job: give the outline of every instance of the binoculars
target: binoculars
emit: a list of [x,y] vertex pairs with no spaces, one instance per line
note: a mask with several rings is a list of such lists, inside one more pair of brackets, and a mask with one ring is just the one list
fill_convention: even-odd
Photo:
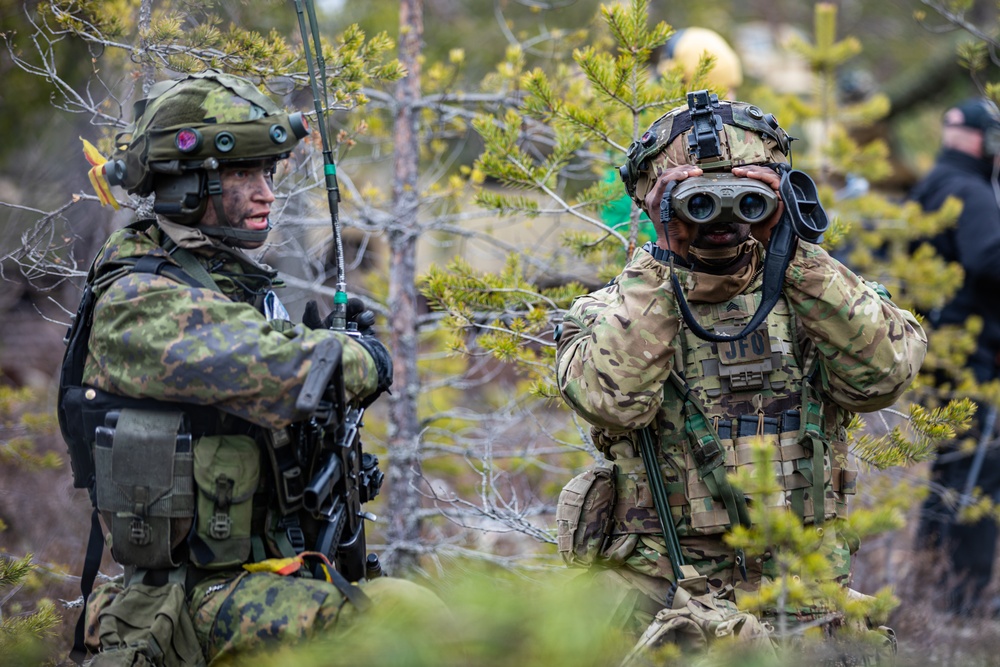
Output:
[[774,190],[762,182],[747,178],[733,176],[730,172],[718,173],[709,173],[703,176],[690,178],[680,182],[670,195],[673,214],[683,222],[702,224],[717,222],[730,222],[755,224],[767,220],[777,208],[778,198]]
[[[661,220],[665,221],[675,216],[684,222],[702,224],[725,222],[756,224],[767,220],[775,211],[779,200],[775,192],[768,185],[753,179],[733,176],[730,172],[720,172],[687,179],[678,183],[661,201]],[[829,226],[829,220],[820,203],[816,185],[806,173],[780,164],[777,171],[781,174],[779,192],[786,207],[783,219],[787,218],[793,235],[812,243],[818,243]]]

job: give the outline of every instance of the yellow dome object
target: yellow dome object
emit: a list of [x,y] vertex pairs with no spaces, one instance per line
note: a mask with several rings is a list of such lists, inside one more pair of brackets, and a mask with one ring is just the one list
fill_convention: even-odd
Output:
[[691,27],[679,31],[672,36],[665,47],[665,57],[660,63],[658,69],[661,74],[675,66],[680,67],[687,82],[691,80],[703,55],[707,53],[715,58],[714,66],[707,76],[707,81],[712,87],[720,90],[724,94],[731,94],[743,81],[742,65],[739,57],[729,44],[717,33],[708,29],[697,27]]

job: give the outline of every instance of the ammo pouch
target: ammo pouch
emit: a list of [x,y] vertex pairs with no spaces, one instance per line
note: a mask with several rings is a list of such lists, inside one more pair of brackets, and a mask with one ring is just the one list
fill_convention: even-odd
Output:
[[613,514],[616,503],[615,476],[615,467],[604,464],[599,464],[577,476],[565,485],[559,496],[556,513],[558,550],[567,565],[589,566],[598,558],[605,546],[613,525]]
[[129,409],[108,413],[106,425],[96,429],[94,456],[96,467],[96,504],[110,527],[112,555],[118,563],[149,569],[172,568],[181,564],[173,559],[172,549],[183,540],[194,513],[192,442],[183,413]]
[[88,664],[92,667],[144,667],[148,665],[159,667],[203,667],[205,662],[186,603],[183,584],[170,583],[164,586],[152,586],[133,583],[116,596],[113,602],[102,610],[98,618],[101,652]]
[[204,436],[196,443],[194,459],[194,478],[197,489],[197,513],[195,529],[189,540],[191,559],[199,567],[220,569],[240,565],[248,560],[251,552],[252,500],[259,484],[261,463],[258,445],[252,437],[245,435]]

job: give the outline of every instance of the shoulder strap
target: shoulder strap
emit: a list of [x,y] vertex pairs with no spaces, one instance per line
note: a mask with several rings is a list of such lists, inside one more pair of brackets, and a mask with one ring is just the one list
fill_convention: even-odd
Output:
[[222,291],[206,269],[189,251],[179,246],[175,245],[167,251],[171,256],[190,277],[194,279],[202,287],[221,293]]
[[104,538],[96,505],[92,511],[91,526],[81,580],[82,605],[80,614],[74,632],[74,641],[69,658],[78,665],[82,665],[87,656],[87,650],[85,646],[86,620],[87,603],[95,582],[103,556]]
[[145,273],[165,276],[193,287],[206,287],[210,289],[215,285],[207,286],[183,269],[178,267],[165,258],[152,255],[145,255],[135,260],[129,271],[133,273]]
[[[164,259],[146,256],[137,259],[135,271],[167,276],[195,287],[201,287],[215,291],[221,292],[217,284],[208,272],[189,251],[176,244],[173,239],[164,233],[164,239],[160,245],[180,267],[181,271]],[[155,219],[143,219],[132,223],[128,227],[137,231],[146,231],[155,224]]]

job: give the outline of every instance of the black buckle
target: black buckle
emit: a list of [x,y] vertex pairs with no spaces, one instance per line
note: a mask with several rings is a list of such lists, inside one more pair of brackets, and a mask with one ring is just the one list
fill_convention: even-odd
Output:
[[229,539],[231,532],[231,520],[229,514],[218,512],[212,515],[209,530],[210,536],[214,539],[220,540]]
[[286,502],[291,505],[300,501],[304,493],[304,486],[301,467],[297,466],[281,472],[282,481]]
[[295,517],[285,517],[279,521],[278,527],[284,531],[292,548],[296,554],[302,553],[305,549],[305,537],[297,518]]
[[713,462],[723,454],[717,442],[712,440],[706,443],[699,443],[699,446],[693,447],[692,452],[699,467],[707,464]]
[[134,516],[131,523],[130,528],[129,542],[141,546],[147,545],[151,543],[151,527],[142,517]]

